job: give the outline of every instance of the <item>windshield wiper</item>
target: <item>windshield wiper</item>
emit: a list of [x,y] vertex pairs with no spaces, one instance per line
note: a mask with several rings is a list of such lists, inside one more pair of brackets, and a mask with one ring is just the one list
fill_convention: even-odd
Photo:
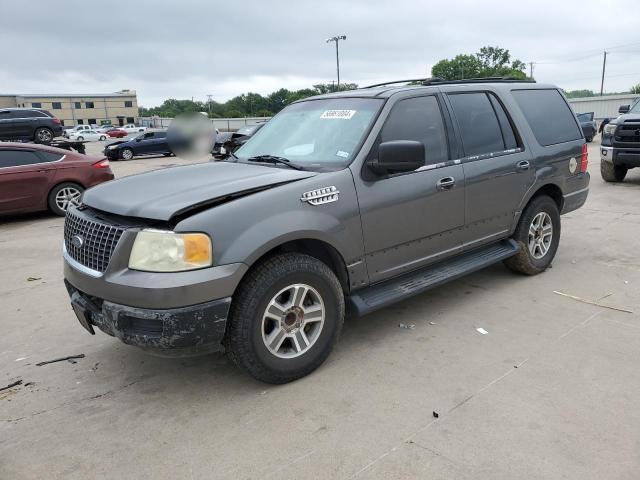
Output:
[[269,163],[278,164],[282,164],[287,166],[293,169],[300,170],[304,170],[301,166],[291,163],[291,161],[283,157],[272,155],[257,155],[259,156],[254,156],[247,159],[248,161],[255,162]]

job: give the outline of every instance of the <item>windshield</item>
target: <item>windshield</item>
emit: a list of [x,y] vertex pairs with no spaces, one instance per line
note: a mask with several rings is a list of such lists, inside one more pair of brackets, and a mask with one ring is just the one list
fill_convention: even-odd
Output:
[[283,110],[261,128],[248,142],[235,152],[240,161],[245,161],[253,157],[264,155],[283,157],[303,168],[318,169],[331,169],[342,168],[350,163],[355,155],[365,134],[368,130],[383,103],[382,99],[358,98],[333,98],[335,99],[311,100],[293,104]]
[[631,106],[630,113],[640,113],[640,99],[638,99],[632,107]]

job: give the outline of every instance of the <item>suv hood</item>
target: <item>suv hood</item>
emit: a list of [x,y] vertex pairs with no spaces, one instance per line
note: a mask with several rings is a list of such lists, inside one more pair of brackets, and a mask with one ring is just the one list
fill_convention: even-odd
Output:
[[217,162],[164,169],[132,176],[102,184],[86,191],[83,197],[83,203],[92,208],[119,215],[167,221],[173,217],[197,208],[247,194],[276,185],[295,181],[315,176],[317,172],[301,171],[285,168],[225,162]]
[[611,122],[612,123],[622,124],[626,121],[640,121],[640,114],[632,113],[627,113],[629,114],[625,114],[621,115]]

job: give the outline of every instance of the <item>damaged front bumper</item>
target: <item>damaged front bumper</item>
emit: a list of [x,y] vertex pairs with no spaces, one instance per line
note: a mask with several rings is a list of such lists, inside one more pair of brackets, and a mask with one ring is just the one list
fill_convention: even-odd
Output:
[[126,344],[134,345],[154,353],[165,356],[177,356],[203,354],[223,350],[222,344],[231,297],[179,308],[159,309],[136,308],[107,301],[84,293],[65,280],[65,284],[71,299],[73,309],[83,327],[94,335],[96,327],[105,333],[118,338]]

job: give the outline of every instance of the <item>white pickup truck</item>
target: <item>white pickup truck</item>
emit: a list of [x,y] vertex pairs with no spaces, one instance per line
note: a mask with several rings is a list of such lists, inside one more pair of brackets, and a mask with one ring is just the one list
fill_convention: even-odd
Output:
[[119,128],[126,131],[128,133],[145,132],[146,128],[147,127],[137,126],[134,124],[128,124],[122,127],[117,127]]

